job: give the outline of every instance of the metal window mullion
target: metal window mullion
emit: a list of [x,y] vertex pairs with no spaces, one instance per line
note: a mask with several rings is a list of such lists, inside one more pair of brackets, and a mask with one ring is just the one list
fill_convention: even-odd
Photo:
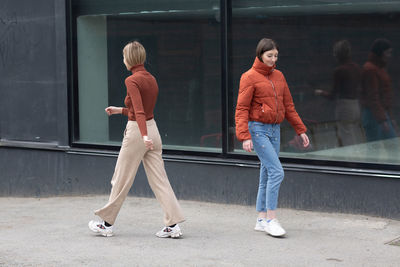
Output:
[[221,29],[221,117],[222,145],[222,154],[226,157],[230,145],[229,138],[229,96],[228,98],[230,79],[229,63],[230,47],[230,34],[229,34],[231,27],[231,0],[220,0],[220,7]]

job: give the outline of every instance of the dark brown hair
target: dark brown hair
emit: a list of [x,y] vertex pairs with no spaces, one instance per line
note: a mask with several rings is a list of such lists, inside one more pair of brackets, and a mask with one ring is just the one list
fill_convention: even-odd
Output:
[[372,52],[376,55],[380,57],[382,56],[384,51],[388,49],[392,48],[391,42],[388,40],[383,38],[379,38],[374,41],[371,47],[371,52]]
[[260,40],[256,48],[256,55],[262,62],[262,56],[264,52],[275,49],[279,51],[279,47],[277,43],[274,40],[266,38],[264,38]]

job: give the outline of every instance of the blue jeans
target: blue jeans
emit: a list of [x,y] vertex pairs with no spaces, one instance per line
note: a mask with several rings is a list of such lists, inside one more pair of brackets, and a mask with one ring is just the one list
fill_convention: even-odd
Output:
[[388,115],[389,114],[385,114],[387,119],[385,122],[387,123],[388,127],[388,129],[384,129],[383,124],[383,122],[378,122],[375,118],[372,112],[369,108],[363,108],[362,113],[362,122],[365,132],[367,141],[375,141],[398,137],[392,123]]
[[260,122],[250,121],[248,124],[250,133],[251,135],[254,149],[261,163],[259,186],[256,204],[256,210],[259,212],[265,212],[268,210],[276,210],[278,201],[279,189],[284,176],[284,172],[279,159],[280,143],[280,124],[265,124]]

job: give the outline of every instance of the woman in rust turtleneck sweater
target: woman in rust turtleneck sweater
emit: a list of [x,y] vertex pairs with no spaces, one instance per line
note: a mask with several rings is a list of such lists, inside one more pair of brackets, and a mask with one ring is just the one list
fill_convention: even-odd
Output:
[[333,52],[335,57],[339,64],[334,71],[333,87],[331,91],[315,90],[315,95],[321,95],[336,101],[335,116],[337,127],[337,133],[339,145],[344,146],[352,145],[364,142],[364,132],[361,123],[361,111],[359,101],[359,97],[361,89],[361,67],[351,60],[351,44],[346,40],[340,40],[333,45]]
[[295,109],[290,91],[286,82],[284,75],[279,70],[275,69],[275,64],[278,58],[279,47],[274,40],[263,38],[258,44],[256,50],[256,57],[252,68],[243,74],[241,78],[235,116],[236,126],[236,134],[238,139],[243,142],[243,150],[251,152],[254,144],[254,149],[261,162],[259,185],[256,206],[256,210],[259,212],[255,228],[258,231],[264,231],[273,236],[282,236],[286,233],[276,218],[276,212],[280,185],[284,177],[283,169],[279,159],[280,141],[280,123],[286,118],[294,128],[297,134],[301,137],[304,147],[309,146],[309,140],[305,132],[307,130]]
[[372,44],[370,53],[368,57],[368,61],[363,65],[361,102],[362,108],[362,121],[366,136],[367,141],[373,141],[391,138],[393,138],[397,136],[395,129],[396,123],[393,118],[392,113],[392,108],[393,90],[392,90],[390,77],[386,71],[386,67],[392,53],[392,47],[390,42],[385,39],[376,39]]
[[135,41],[127,44],[123,50],[124,63],[126,68],[133,73],[124,81],[127,89],[127,95],[125,99],[126,108],[110,106],[105,109],[108,115],[121,114],[128,116],[128,122],[125,131],[121,148],[111,182],[112,188],[108,203],[102,208],[94,212],[103,220],[101,221],[89,221],[89,227],[93,232],[106,236],[113,236],[113,225],[124,201],[133,183],[138,167],[142,161],[150,186],[163,209],[164,213],[164,221],[165,227],[155,234],[159,237],[168,237],[177,238],[183,235],[178,224],[184,220],[180,206],[172,189],[165,171],[162,156],[162,145],[161,140],[154,117],[153,112],[156,103],[158,92],[158,86],[156,80],[144,67],[144,63],[146,59],[146,52],[143,46],[139,42]]

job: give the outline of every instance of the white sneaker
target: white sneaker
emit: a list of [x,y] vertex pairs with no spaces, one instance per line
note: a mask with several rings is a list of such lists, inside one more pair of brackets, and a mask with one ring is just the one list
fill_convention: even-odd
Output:
[[88,225],[89,229],[98,234],[100,234],[106,237],[114,236],[113,235],[113,226],[108,226],[110,227],[105,226],[104,222],[94,221],[93,220],[88,223]]
[[267,222],[266,218],[258,218],[255,226],[254,230],[259,231],[265,231],[265,227],[267,226]]
[[276,219],[272,219],[272,220],[268,222],[265,228],[265,231],[270,235],[275,237],[279,237],[285,235],[286,233],[286,232],[281,226],[278,220]]
[[180,228],[178,224],[177,224],[173,227],[165,227],[161,230],[156,233],[156,236],[162,238],[167,238],[169,237],[174,238],[178,238],[182,236],[182,233]]

